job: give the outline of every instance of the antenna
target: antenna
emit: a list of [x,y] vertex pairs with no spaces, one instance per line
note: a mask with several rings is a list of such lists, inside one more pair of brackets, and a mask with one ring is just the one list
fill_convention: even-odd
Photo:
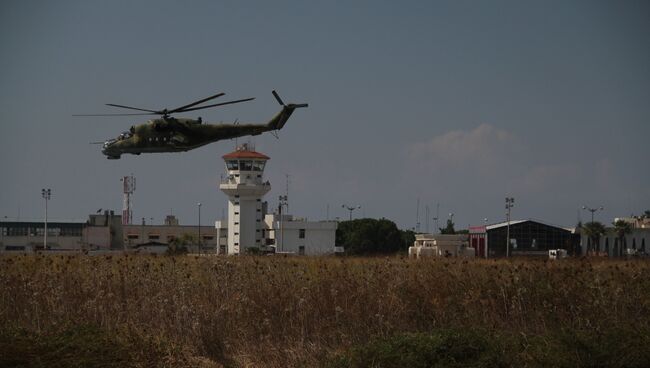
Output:
[[429,234],[429,222],[430,210],[429,205],[425,205],[425,211],[426,217],[425,215],[426,221],[426,233]]
[[287,215],[289,212],[289,206],[288,202],[289,194],[289,188],[290,176],[289,174],[285,174],[286,178],[286,187],[285,196],[287,203],[286,202]]
[[418,197],[417,201],[416,212],[416,233],[419,233],[420,231],[419,211],[420,204],[420,200]]
[[136,182],[135,178],[132,173],[130,176],[125,176],[120,179],[123,183],[123,200],[122,223],[124,225],[131,225],[133,218],[131,202],[131,196],[136,188]]

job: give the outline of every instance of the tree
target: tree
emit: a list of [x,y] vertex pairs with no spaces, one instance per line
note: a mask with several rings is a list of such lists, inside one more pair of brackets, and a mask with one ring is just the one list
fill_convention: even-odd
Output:
[[454,226],[454,224],[451,219],[447,219],[446,227],[444,228],[440,228],[440,233],[443,234],[455,234],[456,232]]
[[196,244],[197,237],[195,235],[187,233],[182,233],[181,237],[175,238],[169,242],[168,248],[166,252],[167,255],[176,255],[187,254],[188,250],[187,246],[189,245]]
[[615,231],[619,241],[619,246],[618,250],[619,252],[618,256],[623,256],[625,239],[625,235],[631,233],[632,229],[630,224],[627,221],[619,220],[613,223],[614,227],[614,231]]
[[599,244],[600,237],[606,233],[605,226],[601,223],[596,221],[594,222],[589,222],[585,224],[582,229],[587,237],[591,240],[591,244],[592,245],[588,246],[587,253],[593,250],[597,244]]
[[394,222],[386,219],[370,219],[366,218],[340,222],[336,232],[336,246],[344,246],[346,254],[353,255],[387,254],[396,252],[407,248],[408,234],[404,234],[399,230]]

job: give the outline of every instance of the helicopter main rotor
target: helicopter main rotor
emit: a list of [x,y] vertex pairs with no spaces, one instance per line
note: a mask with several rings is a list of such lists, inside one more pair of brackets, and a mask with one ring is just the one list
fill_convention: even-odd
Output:
[[154,110],[116,104],[105,104],[109,106],[140,111],[144,111],[141,113],[127,113],[105,114],[76,114],[72,116],[131,116],[154,115],[160,115],[164,118],[168,117],[170,114],[186,112],[226,105],[250,101],[256,98],[248,98],[236,100],[202,106],[196,107],[195,106],[222,96],[226,93],[219,93],[214,95],[170,110],[166,108],[159,110]]

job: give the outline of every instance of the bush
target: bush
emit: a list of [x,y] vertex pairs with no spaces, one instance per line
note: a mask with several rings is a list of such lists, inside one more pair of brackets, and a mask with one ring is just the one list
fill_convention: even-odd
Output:
[[335,358],[325,366],[331,368],[353,368],[360,367],[392,368],[409,367],[413,368],[444,367],[497,367],[506,365],[494,343],[487,339],[483,334],[471,331],[447,330],[440,330],[429,334],[418,333],[397,335],[392,337],[375,340],[366,345],[352,349],[344,355]]

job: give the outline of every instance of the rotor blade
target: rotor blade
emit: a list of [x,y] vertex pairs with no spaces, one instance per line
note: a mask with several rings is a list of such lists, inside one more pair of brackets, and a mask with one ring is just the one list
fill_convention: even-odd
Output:
[[187,109],[180,111],[176,111],[179,112],[186,112],[203,109],[213,107],[221,106],[225,105],[238,103],[248,101],[255,99],[256,98],[248,98],[244,99],[231,101],[215,104],[199,107]]
[[103,144],[106,142],[101,141],[99,142],[89,142],[89,144]]
[[167,113],[172,114],[170,113],[181,112],[188,108],[202,103],[222,96],[226,94],[224,93],[219,93],[214,95],[197,101],[169,111]]
[[158,115],[155,113],[117,113],[115,114],[73,114],[72,116],[78,117],[89,116],[133,116],[154,115]]
[[128,109],[136,110],[140,111],[144,111],[152,113],[158,113],[157,111],[146,109],[139,108],[126,106],[125,105],[111,104],[105,104],[108,106],[118,107]]
[[295,108],[301,108],[308,107],[308,104],[304,103],[302,104],[291,104],[288,106]]
[[285,105],[284,103],[279,96],[275,90],[273,90],[272,93],[273,95],[279,103],[280,104],[284,106]]

